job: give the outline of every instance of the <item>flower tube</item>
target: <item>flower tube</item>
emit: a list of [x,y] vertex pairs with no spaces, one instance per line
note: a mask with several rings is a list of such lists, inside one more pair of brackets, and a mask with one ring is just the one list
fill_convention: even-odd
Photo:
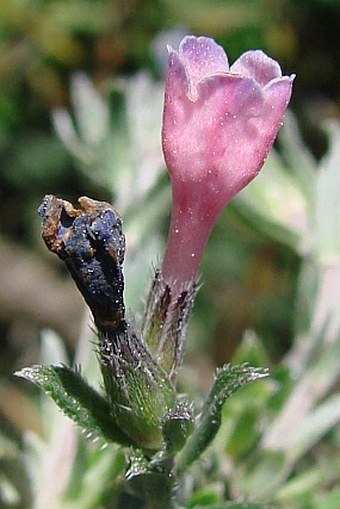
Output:
[[275,139],[291,96],[294,76],[283,76],[279,64],[259,50],[245,52],[230,68],[223,48],[210,38],[187,36],[181,41],[178,52],[170,48],[165,90],[162,136],[163,153],[171,179],[173,205],[167,245],[162,267],[162,274],[165,281],[177,292],[195,279],[204,248],[213,227],[220,213],[227,203],[258,174]]

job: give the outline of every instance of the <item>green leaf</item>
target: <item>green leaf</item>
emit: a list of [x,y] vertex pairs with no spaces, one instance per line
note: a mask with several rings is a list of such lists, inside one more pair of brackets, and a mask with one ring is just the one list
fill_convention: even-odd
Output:
[[255,228],[258,232],[283,245],[291,248],[295,251],[299,251],[305,242],[307,213],[307,205],[306,198],[298,188],[295,179],[287,172],[279,155],[273,150],[259,176],[240,193],[236,197],[233,205],[245,223]]
[[242,496],[255,498],[257,500],[271,500],[277,490],[287,478],[288,472],[286,458],[284,452],[271,450],[269,451],[256,451],[243,466],[235,471],[234,485],[237,493],[242,493]]
[[321,496],[316,497],[315,504],[316,509],[338,509],[339,507],[340,493],[340,489],[337,485],[336,487],[332,489],[326,493]]
[[290,462],[294,463],[304,455],[308,451],[320,441],[322,437],[340,421],[340,396],[335,394],[322,403],[307,416],[301,424],[297,432],[293,442],[291,448],[288,452]]
[[[331,399],[329,408],[323,413],[322,406],[329,403],[323,403],[319,410],[313,410],[317,405],[327,394],[337,380],[339,371],[338,366],[338,361],[340,354],[340,337],[331,343],[325,344],[320,348],[314,350],[314,358],[308,368],[299,379],[299,383],[295,383],[280,412],[275,417],[263,438],[263,444],[266,449],[276,449],[289,452],[291,463],[313,445],[313,439],[321,438],[315,430],[320,428],[321,436],[325,432],[323,426],[332,426],[331,421],[336,421],[338,412],[336,408],[337,402],[333,405]],[[312,415],[318,427],[310,429],[309,419]],[[328,425],[325,417],[330,420]],[[305,438],[301,433],[306,433]]]
[[217,371],[215,382],[202,408],[196,423],[194,431],[187,441],[178,458],[177,467],[179,472],[183,471],[195,461],[210,444],[216,435],[221,425],[221,415],[223,406],[226,400],[237,390],[243,386],[251,382],[262,378],[268,376],[267,370],[260,368],[254,368],[244,364],[239,366],[225,365]]
[[253,366],[261,366],[268,363],[269,361],[266,351],[261,340],[257,336],[253,330],[246,330],[241,340],[241,342],[237,348],[232,358],[232,362],[236,364],[242,364],[247,362]]
[[233,427],[226,445],[226,453],[236,459],[243,457],[257,444],[259,440],[258,419],[258,413],[254,407],[250,406],[249,408],[244,408],[244,411],[234,418]]
[[126,468],[126,450],[113,446],[103,449],[102,445],[98,444],[94,444],[89,448],[83,440],[78,448],[78,453],[72,471],[72,475],[69,479],[67,489],[63,496],[64,504],[62,509],[91,509],[107,507],[109,502],[118,498],[121,490],[121,484],[120,480],[124,475]]
[[212,505],[220,503],[223,499],[222,494],[224,490],[224,487],[222,483],[215,483],[209,484],[204,484],[204,486],[196,490],[192,495],[187,505],[187,509],[194,509],[201,506],[208,507]]
[[79,373],[66,366],[52,366],[46,367],[37,365],[32,367],[22,369],[14,374],[28,380],[36,385],[52,398],[66,416],[70,418],[90,435],[95,435],[103,438],[108,441],[112,441],[127,446],[133,445],[132,440],[128,438],[118,426],[113,418],[111,414],[111,408],[108,402],[95,390],[85,382]]
[[320,465],[315,464],[312,468],[304,468],[303,472],[297,472],[281,486],[275,495],[275,501],[284,506],[297,506],[297,501],[302,500],[306,503],[310,499],[312,494],[322,490],[322,486],[324,485],[326,476],[324,466],[320,468]]
[[138,497],[142,497],[147,503],[146,507],[154,509],[168,509],[172,508],[172,495],[175,479],[171,471],[171,466],[167,462],[157,461],[148,462],[144,455],[136,453],[130,457],[130,467],[126,474],[126,481],[130,490]]
[[325,260],[328,264],[330,259],[337,258],[340,247],[339,235],[338,234],[340,223],[340,207],[339,203],[340,181],[339,164],[340,166],[340,127],[335,123],[331,126],[330,133],[330,148],[327,154],[322,161],[317,177],[316,188],[316,198],[314,212],[315,215],[314,220],[315,224],[314,229],[314,241],[316,245],[316,249],[321,258]]
[[284,161],[287,163],[289,172],[294,178],[295,185],[305,197],[310,205],[314,199],[315,183],[317,172],[317,166],[316,161],[304,142],[298,127],[297,119],[289,109],[285,114],[284,123],[278,137]]

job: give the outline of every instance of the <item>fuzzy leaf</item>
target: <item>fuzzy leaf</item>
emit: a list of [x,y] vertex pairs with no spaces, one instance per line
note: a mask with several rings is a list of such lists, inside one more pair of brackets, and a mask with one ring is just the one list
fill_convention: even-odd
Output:
[[177,465],[179,472],[183,471],[195,461],[210,444],[219,430],[221,423],[221,415],[223,406],[226,400],[237,390],[248,383],[269,376],[266,369],[251,367],[245,364],[238,366],[232,366],[228,364],[224,366],[217,371],[216,378],[210,393],[203,406],[196,422],[194,431],[187,441],[179,456]]
[[32,367],[22,369],[14,374],[28,380],[36,385],[52,398],[66,416],[70,418],[88,433],[101,437],[110,442],[116,442],[122,445],[128,446],[133,445],[132,440],[128,438],[118,426],[111,414],[111,408],[108,402],[94,389],[86,383],[79,373],[66,366],[50,366],[46,367],[37,365]]

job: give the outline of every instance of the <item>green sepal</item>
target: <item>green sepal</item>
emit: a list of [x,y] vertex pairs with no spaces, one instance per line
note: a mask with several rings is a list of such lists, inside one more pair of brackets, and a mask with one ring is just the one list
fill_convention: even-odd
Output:
[[102,437],[107,441],[114,442],[126,446],[130,446],[134,445],[133,441],[127,436],[123,432],[118,426],[111,413],[111,408],[108,402],[93,388],[82,378],[81,374],[66,366],[46,366],[36,365],[37,366],[28,367],[16,372],[15,375],[22,377],[33,383],[41,389],[52,398],[66,416],[70,418],[86,432],[90,436]]
[[164,444],[161,429],[164,416],[168,414],[175,404],[176,394],[168,376],[152,357],[144,343],[131,326],[126,325],[114,339],[104,337],[100,339],[99,356],[105,389],[112,406],[112,412],[118,425],[133,441],[140,448],[147,451],[156,451],[162,449]]
[[211,390],[205,402],[202,407],[196,422],[195,428],[178,457],[177,464],[177,468],[179,472],[183,471],[197,459],[211,443],[220,428],[222,409],[225,402],[234,392],[243,386],[251,382],[268,376],[268,370],[261,368],[254,368],[247,365],[247,364],[232,366],[228,364],[217,370],[215,381]]
[[180,401],[171,412],[168,413],[163,420],[162,428],[162,432],[166,448],[167,454],[175,453],[182,449],[189,435],[192,433],[194,425],[194,420],[192,411],[185,401]]
[[174,488],[175,479],[172,472],[172,464],[171,460],[162,460],[161,455],[159,460],[148,461],[142,453],[135,451],[130,458],[130,466],[126,474],[125,479],[129,490],[138,497],[142,497],[148,503],[147,508],[158,509],[168,509],[172,508],[172,495]]
[[161,271],[157,270],[155,274],[146,303],[146,307],[142,323],[141,332],[144,339],[152,355],[157,361],[159,365],[169,376],[171,380],[175,379],[178,370],[182,362],[186,335],[187,326],[198,289],[197,283],[194,280],[186,284],[178,295],[174,295],[169,284],[164,280]]

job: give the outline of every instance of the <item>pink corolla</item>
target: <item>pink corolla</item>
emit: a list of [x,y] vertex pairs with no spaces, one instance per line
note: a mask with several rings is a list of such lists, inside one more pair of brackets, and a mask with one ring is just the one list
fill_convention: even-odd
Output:
[[258,174],[281,126],[284,113],[290,100],[294,76],[283,76],[279,64],[259,50],[245,52],[230,68],[223,48],[210,38],[187,36],[181,41],[178,52],[170,48],[165,90],[162,137],[162,143],[165,160],[171,177],[173,205],[167,246],[162,267],[163,278],[178,291],[195,278],[205,245],[218,216],[227,203]]

